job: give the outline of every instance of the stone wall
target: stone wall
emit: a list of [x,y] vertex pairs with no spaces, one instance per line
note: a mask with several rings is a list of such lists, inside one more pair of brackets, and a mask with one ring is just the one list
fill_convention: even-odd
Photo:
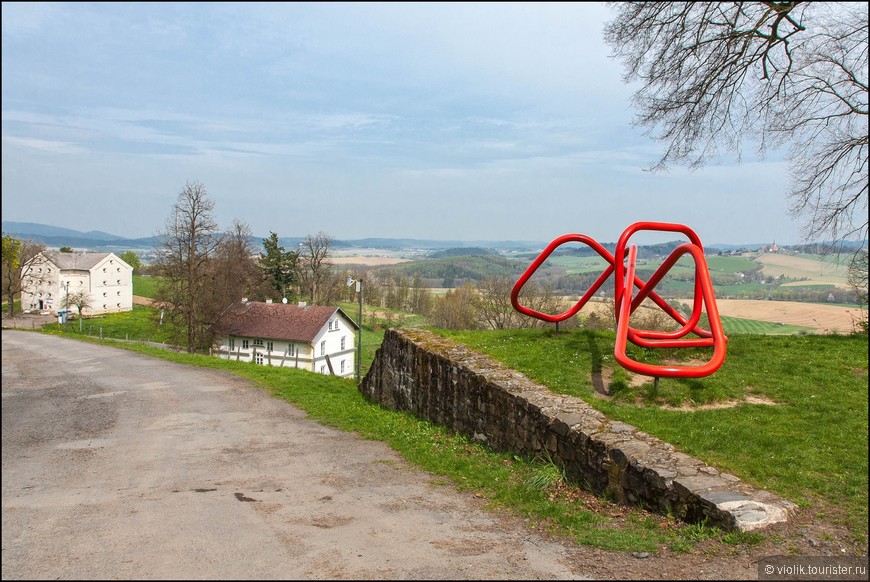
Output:
[[422,329],[388,330],[372,366],[359,387],[365,396],[388,408],[406,411],[482,442],[495,449],[531,456],[547,452],[572,481],[616,500],[645,507],[653,511],[672,514],[692,523],[703,521],[730,530],[747,531],[785,520],[797,506],[786,500],[750,486],[732,475],[726,474],[625,423],[612,421],[580,399],[558,395],[493,359],[450,340]]

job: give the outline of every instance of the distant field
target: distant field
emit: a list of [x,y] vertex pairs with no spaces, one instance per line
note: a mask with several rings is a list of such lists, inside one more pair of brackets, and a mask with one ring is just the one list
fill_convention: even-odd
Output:
[[337,265],[344,265],[348,264],[372,266],[380,266],[397,264],[413,260],[408,258],[373,256],[340,256],[338,257],[332,257],[328,260]]
[[721,299],[716,301],[720,316],[762,321],[778,324],[799,326],[809,328],[819,333],[851,333],[853,326],[853,317],[857,317],[858,311],[857,307],[848,307],[810,303],[782,301],[750,300],[737,300]]
[[847,289],[847,265],[845,257],[838,263],[835,257],[823,257],[815,255],[791,255],[776,253],[765,253],[758,256],[756,261],[764,265],[763,274],[767,276],[783,276],[796,279],[808,279],[797,284],[804,284],[821,285],[828,284]]

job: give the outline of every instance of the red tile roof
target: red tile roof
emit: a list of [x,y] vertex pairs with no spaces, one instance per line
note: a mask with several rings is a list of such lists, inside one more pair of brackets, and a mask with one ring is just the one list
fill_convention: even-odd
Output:
[[270,339],[311,342],[331,318],[338,314],[345,318],[350,326],[356,330],[357,326],[340,308],[327,306],[308,306],[304,307],[281,303],[248,302],[235,302],[223,312],[212,327],[215,334]]

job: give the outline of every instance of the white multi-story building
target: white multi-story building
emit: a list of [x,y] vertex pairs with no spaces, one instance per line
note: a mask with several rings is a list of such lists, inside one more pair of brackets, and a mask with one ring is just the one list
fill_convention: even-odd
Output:
[[78,311],[75,307],[68,304],[67,300],[70,295],[84,291],[91,302],[82,310],[84,316],[118,312],[131,311],[133,307],[132,267],[111,252],[78,252],[66,253],[46,251],[38,254],[26,265],[21,283],[21,304],[23,310],[50,312],[54,314],[63,310]]

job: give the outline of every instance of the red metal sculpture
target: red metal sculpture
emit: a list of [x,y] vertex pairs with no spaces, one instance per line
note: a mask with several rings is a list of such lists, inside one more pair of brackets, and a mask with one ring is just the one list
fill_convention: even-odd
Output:
[[[727,338],[724,334],[702,245],[694,231],[684,225],[658,222],[638,222],[629,226],[620,236],[613,256],[593,238],[580,234],[570,234],[559,237],[550,243],[531,264],[515,283],[511,295],[511,303],[518,312],[549,322],[561,322],[577,314],[610,276],[614,273],[615,295],[614,309],[617,324],[614,354],[617,362],[630,371],[647,376],[692,378],[708,376],[720,368],[725,358]],[[519,293],[526,283],[557,247],[569,242],[578,242],[588,245],[609,264],[575,305],[563,313],[552,315],[533,310],[520,304]],[[637,249],[635,245],[628,246],[629,238],[640,230],[667,231],[685,234],[690,241],[675,248],[647,282],[635,276]],[[695,283],[693,307],[690,318],[686,318],[652,290],[684,254],[690,254],[695,261]],[[627,341],[639,346],[652,348],[713,347],[712,356],[706,364],[695,366],[655,365],[639,362],[629,357],[626,351]],[[631,314],[647,299],[651,300],[680,325],[679,329],[669,332],[636,329],[630,326]],[[698,324],[705,309],[711,330],[702,329]]]

